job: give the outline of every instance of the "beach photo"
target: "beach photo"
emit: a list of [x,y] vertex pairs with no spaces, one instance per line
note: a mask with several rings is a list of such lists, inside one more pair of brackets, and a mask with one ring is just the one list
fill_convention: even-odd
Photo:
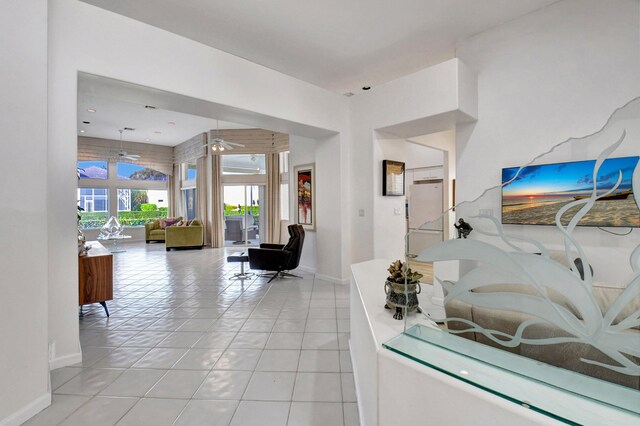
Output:
[[[502,224],[554,225],[557,212],[564,206],[574,201],[588,198],[592,196],[594,185],[593,175],[595,160],[530,166],[520,169],[518,167],[502,169]],[[632,178],[640,156],[606,159],[600,167],[595,181],[598,199],[578,224],[584,226],[617,227],[640,227],[640,213],[632,188]],[[570,208],[563,215],[561,221],[565,226],[584,204]],[[615,185],[621,174],[621,180],[616,189],[607,195]]]

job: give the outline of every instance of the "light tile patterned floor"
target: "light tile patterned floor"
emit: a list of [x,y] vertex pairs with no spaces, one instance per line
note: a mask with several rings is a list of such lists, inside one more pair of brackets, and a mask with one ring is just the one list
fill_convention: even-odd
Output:
[[231,279],[240,265],[225,263],[226,253],[240,249],[212,249],[166,252],[163,244],[132,243],[126,246],[127,252],[114,255],[114,300],[108,303],[111,317],[107,320],[100,305],[87,306],[79,327],[84,361],[75,366],[58,369],[50,373],[54,404],[25,424],[30,425],[210,425],[273,426],[286,425],[358,426],[358,419],[349,349],[349,286],[334,285],[303,273],[304,279],[281,279],[268,284],[266,278],[255,277],[240,281]]

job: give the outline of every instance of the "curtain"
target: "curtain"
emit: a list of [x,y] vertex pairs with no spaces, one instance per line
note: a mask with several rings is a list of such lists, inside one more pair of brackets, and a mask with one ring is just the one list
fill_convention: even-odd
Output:
[[168,177],[167,187],[168,193],[168,217],[174,217],[181,216],[182,207],[181,192],[181,187],[180,189],[181,182],[180,165],[176,164],[173,167],[173,174]]
[[224,231],[223,208],[223,198],[222,175],[221,160],[220,155],[211,155],[211,207],[210,216],[211,220],[210,235],[210,240],[211,246],[215,248],[224,247]]
[[266,154],[266,168],[267,176],[266,199],[266,223],[265,242],[272,243],[280,243],[280,222],[281,218],[280,211],[280,180],[279,153],[275,152]]
[[196,159],[196,193],[197,191],[196,200],[196,204],[197,218],[202,222],[204,235],[204,245],[210,245],[210,237],[208,233],[209,226],[208,215],[208,208],[209,204],[208,199],[207,174],[207,157],[201,157]]
[[[85,137],[78,137],[78,161],[87,161],[106,160],[111,158],[111,161],[120,162],[131,163],[156,170],[168,175],[172,175],[172,169],[174,152],[174,148],[165,146],[153,145],[145,143],[123,142],[116,140]],[[134,162],[124,159],[114,159],[113,155],[122,149],[131,154],[140,155],[140,158]]]

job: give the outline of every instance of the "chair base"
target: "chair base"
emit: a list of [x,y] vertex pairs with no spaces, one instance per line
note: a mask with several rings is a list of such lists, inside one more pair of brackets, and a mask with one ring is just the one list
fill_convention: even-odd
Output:
[[267,283],[271,283],[275,278],[289,278],[287,277],[293,278],[297,278],[302,279],[302,277],[300,276],[295,275],[285,271],[279,271],[272,275],[270,274],[272,273],[265,273],[258,275],[261,277],[271,277]]

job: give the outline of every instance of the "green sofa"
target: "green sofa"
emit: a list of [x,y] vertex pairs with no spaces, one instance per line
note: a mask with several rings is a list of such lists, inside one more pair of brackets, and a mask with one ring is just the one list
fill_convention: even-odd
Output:
[[[146,243],[150,243],[152,241],[165,242],[165,228],[162,228],[160,224],[160,220],[155,220],[155,221],[145,224],[145,237]],[[177,217],[176,220],[182,220],[182,217]]]
[[203,227],[200,221],[194,220],[190,226],[170,226],[162,229],[158,220],[145,225],[145,231],[147,244],[151,241],[164,241],[167,252],[172,248],[197,248],[202,249],[203,245]]

